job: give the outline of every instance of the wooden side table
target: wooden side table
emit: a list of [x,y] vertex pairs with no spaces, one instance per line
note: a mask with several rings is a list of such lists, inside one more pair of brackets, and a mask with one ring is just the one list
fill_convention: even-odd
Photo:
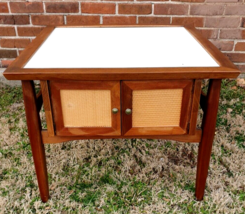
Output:
[[[196,200],[202,200],[204,193],[215,129],[221,83],[221,79],[228,78],[236,78],[240,72],[217,48],[192,27],[174,26],[80,26],[72,27],[62,26],[45,28],[37,37],[19,56],[3,74],[8,80],[21,80],[22,84],[28,129],[41,198],[44,203],[49,199],[49,193],[44,143],[57,143],[79,139],[122,138],[151,138],[175,140],[185,142],[199,142],[196,184]],[[43,103],[47,122],[47,130],[41,129],[39,112]],[[196,129],[199,104],[199,100],[204,113],[202,129]],[[201,92],[201,79],[210,79],[207,96]],[[41,93],[35,95],[33,80],[41,80]]]

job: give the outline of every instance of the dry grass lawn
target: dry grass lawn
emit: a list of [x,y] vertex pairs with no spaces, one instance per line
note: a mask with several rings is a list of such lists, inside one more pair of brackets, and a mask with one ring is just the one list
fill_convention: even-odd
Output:
[[[222,89],[217,126],[205,196],[203,202],[197,202],[194,197],[196,168],[198,145],[171,141],[134,139],[130,140],[83,140],[51,145],[45,145],[51,198],[46,204],[41,202],[39,195],[30,146],[28,138],[23,101],[20,88],[0,87],[0,213],[125,213],[245,213],[245,96],[245,90],[242,81],[227,80],[222,82]],[[44,112],[42,111],[41,116],[44,120]],[[45,127],[45,121],[42,125]]]

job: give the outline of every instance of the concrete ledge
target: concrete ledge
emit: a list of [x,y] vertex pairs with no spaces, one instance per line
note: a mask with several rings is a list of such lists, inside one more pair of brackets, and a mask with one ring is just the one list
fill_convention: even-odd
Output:
[[239,75],[238,78],[245,78],[245,73],[243,73]]
[[7,85],[12,87],[17,86],[21,86],[21,81],[14,81],[10,80],[12,81],[6,79],[3,75],[3,73],[5,69],[6,68],[0,68],[0,84],[2,84]]

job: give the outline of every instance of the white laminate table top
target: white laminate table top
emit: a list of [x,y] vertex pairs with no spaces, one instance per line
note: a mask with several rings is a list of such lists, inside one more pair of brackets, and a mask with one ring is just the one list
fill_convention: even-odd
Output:
[[23,68],[122,68],[167,67],[220,67],[216,62],[190,33],[184,27],[109,27],[103,28],[69,27],[61,28],[56,28],[40,47]]

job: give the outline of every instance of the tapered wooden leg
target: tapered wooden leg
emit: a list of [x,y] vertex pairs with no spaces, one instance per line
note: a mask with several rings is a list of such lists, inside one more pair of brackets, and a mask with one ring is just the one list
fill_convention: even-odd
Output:
[[49,198],[48,178],[47,174],[46,161],[44,146],[43,141],[42,143],[41,129],[41,125],[39,113],[37,107],[36,95],[35,92],[34,85],[33,81],[22,81],[23,99],[24,99],[26,116],[27,121],[28,131],[30,141],[32,150],[33,158],[35,166],[38,183],[40,192],[40,195],[43,202],[47,202]]
[[202,125],[203,132],[201,141],[199,145],[198,160],[197,166],[196,185],[196,199],[198,200],[202,200],[204,195],[206,180],[208,173],[209,164],[210,160],[213,141],[214,136],[215,132],[216,120],[218,109],[221,84],[221,79],[216,79],[218,80],[210,80],[208,92],[206,102],[206,107],[203,120]]

